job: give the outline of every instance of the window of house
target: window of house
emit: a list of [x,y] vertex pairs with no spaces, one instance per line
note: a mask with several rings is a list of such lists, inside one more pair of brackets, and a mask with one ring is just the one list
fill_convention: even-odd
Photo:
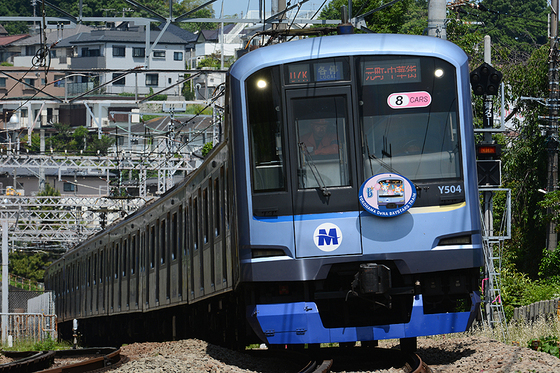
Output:
[[126,50],[125,46],[114,46],[112,47],[113,51],[113,57],[125,57],[125,50]]
[[183,52],[174,52],[174,60],[177,61],[182,61],[183,59]]
[[153,57],[156,58],[165,58],[165,51],[161,50],[155,50],[157,51],[153,51]]
[[31,46],[26,46],[25,49],[26,56],[31,56],[35,55],[35,46],[33,45],[29,45]]
[[[112,82],[113,85],[124,86],[125,84],[125,77],[123,77],[119,79]],[[119,73],[113,73],[112,75],[112,79],[116,79],[117,78],[121,75],[123,74]]]
[[146,83],[144,83],[148,86],[158,86],[158,74],[146,74]]
[[145,48],[133,48],[133,57],[145,57]]
[[6,84],[7,78],[0,78],[0,87],[5,88],[6,86]]
[[82,48],[82,57],[90,57],[101,56],[100,51],[100,49],[92,49],[85,47],[86,48]]
[[66,182],[63,185],[63,191],[66,192],[76,192],[77,190],[77,186],[75,184]]
[[28,84],[27,85],[27,87],[31,86],[34,87],[35,85],[36,79],[30,78],[24,78],[24,83]]
[[65,85],[66,79],[64,79],[64,75],[59,75],[55,74],[54,77],[54,86],[57,87],[64,87]]

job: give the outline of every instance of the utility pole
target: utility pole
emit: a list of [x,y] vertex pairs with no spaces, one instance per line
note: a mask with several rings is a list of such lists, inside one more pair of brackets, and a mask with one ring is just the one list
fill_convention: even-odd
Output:
[[428,30],[427,32],[428,36],[432,36],[441,38],[446,40],[446,27],[445,23],[446,19],[446,0],[429,0],[428,17]]
[[[558,191],[558,115],[559,93],[558,58],[558,13],[557,15],[559,0],[551,0],[550,35],[549,74],[549,124],[546,129],[548,157],[548,166],[547,173],[548,181],[547,192]],[[547,249],[552,252],[556,249],[558,242],[555,222],[551,220],[548,225],[547,230]],[[549,216],[553,213],[551,208],[548,209]]]

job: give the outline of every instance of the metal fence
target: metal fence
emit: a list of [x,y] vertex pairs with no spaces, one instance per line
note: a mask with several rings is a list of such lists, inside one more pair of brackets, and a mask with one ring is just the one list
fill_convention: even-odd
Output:
[[56,315],[52,315],[32,313],[0,313],[0,329],[3,329],[3,323],[7,322],[8,327],[7,329],[8,339],[11,335],[13,341],[23,340],[32,341],[42,341],[49,338],[53,339],[57,339],[56,319]]
[[8,294],[8,313],[0,313],[0,329],[3,340],[7,339],[13,341],[42,341],[49,338],[55,339],[58,337],[56,326],[56,316],[54,313],[54,298],[52,292],[26,291],[16,288],[10,286]]

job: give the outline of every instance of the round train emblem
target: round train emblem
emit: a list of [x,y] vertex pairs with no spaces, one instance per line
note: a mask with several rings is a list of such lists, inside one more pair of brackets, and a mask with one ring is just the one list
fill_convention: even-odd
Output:
[[323,223],[316,228],[313,235],[314,242],[317,247],[321,250],[326,252],[330,252],[336,250],[340,245],[342,241],[342,232],[340,228],[336,225],[331,223]]
[[365,210],[377,216],[384,217],[390,217],[399,215],[405,212],[414,204],[417,194],[414,184],[409,180],[403,176],[397,174],[385,173],[373,176],[366,180],[362,185],[359,192],[359,200]]

